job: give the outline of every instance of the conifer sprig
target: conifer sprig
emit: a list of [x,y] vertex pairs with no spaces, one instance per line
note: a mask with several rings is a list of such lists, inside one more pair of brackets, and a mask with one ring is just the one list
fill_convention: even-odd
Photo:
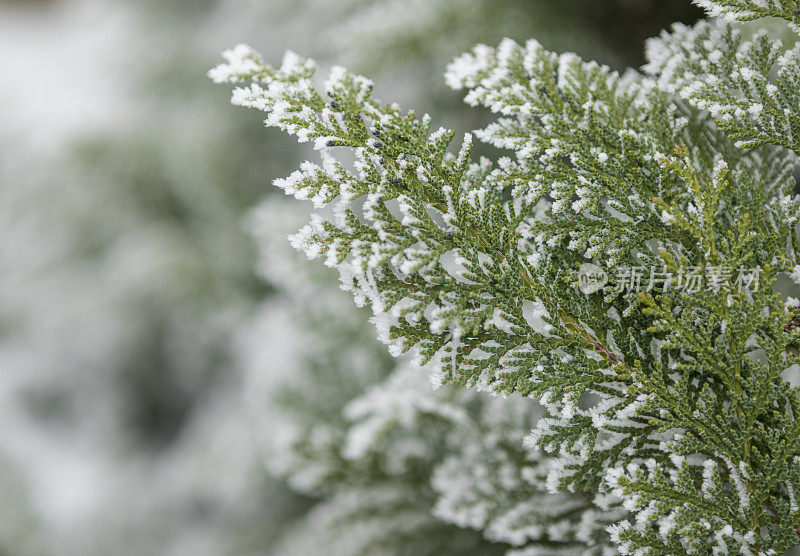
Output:
[[658,78],[660,89],[676,93],[698,109],[708,111],[722,130],[732,139],[738,140],[737,147],[744,149],[767,144],[777,145],[800,154],[800,117],[796,108],[800,102],[800,43],[787,51],[781,41],[770,38],[766,32],[760,32],[747,41],[743,32],[730,24],[715,25],[707,22],[701,22],[693,27],[675,25],[672,31],[662,33],[660,38],[650,40],[647,47],[649,62],[644,71]]
[[800,4],[795,0],[693,0],[695,4],[706,10],[709,16],[716,17],[721,16],[731,20],[747,21],[767,17],[774,17],[787,20],[795,30],[800,29]]

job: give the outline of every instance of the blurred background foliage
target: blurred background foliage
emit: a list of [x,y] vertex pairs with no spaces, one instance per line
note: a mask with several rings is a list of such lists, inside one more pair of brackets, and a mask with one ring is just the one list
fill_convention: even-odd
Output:
[[[278,383],[255,398],[249,390],[255,375],[285,378],[281,360],[293,353],[295,374],[345,376],[349,361],[334,356],[343,344],[369,352],[370,372],[387,372],[391,364],[363,331],[328,337],[331,344],[311,352],[297,337],[310,328],[327,329],[324,322],[303,322],[293,340],[275,342],[276,330],[320,303],[318,296],[301,303],[291,281],[256,271],[257,250],[246,223],[249,209],[271,191],[267,177],[287,175],[308,153],[259,125],[256,117],[228,106],[226,88],[215,87],[204,77],[221,50],[243,40],[277,62],[286,48],[317,57],[323,65],[344,63],[377,79],[380,97],[433,112],[446,123],[463,131],[479,125],[482,115],[468,112],[442,84],[441,73],[448,60],[478,42],[495,43],[507,35],[519,40],[535,37],[552,49],[573,50],[621,69],[642,62],[642,40],[675,20],[690,21],[701,15],[685,0],[197,0],[0,0],[0,59],[6,69],[0,88],[6,121],[0,129],[0,405],[4,432],[0,437],[0,554],[250,554],[270,552],[283,531],[317,504],[320,494],[289,486],[262,451],[268,394],[284,392],[295,422],[315,424],[331,419],[357,394],[352,384],[340,398],[328,396],[335,386],[313,379],[298,392]],[[273,268],[289,255],[277,249],[265,254]],[[278,318],[261,328],[265,303]],[[325,412],[318,403],[300,403],[302,396],[329,402]],[[334,281],[324,273],[316,279],[335,289]],[[283,536],[280,546],[303,546]]]

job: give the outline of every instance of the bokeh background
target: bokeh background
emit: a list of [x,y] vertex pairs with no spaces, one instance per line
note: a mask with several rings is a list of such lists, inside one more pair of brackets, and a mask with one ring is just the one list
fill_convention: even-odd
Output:
[[326,498],[320,477],[335,468],[335,463],[299,457],[337,445],[343,406],[394,365],[375,342],[362,314],[338,294],[335,278],[298,262],[285,244],[285,235],[298,227],[303,212],[271,190],[270,179],[287,175],[310,153],[260,124],[258,115],[230,107],[228,89],[212,85],[205,75],[224,49],[244,41],[277,63],[287,48],[318,59],[323,67],[341,63],[375,78],[379,97],[431,112],[442,123],[464,132],[479,125],[487,115],[466,110],[440,79],[447,61],[478,42],[495,43],[507,35],[522,41],[533,36],[554,50],[572,50],[620,69],[642,63],[642,41],[674,20],[690,21],[701,15],[683,0],[0,0],[0,555],[223,554],[314,554],[304,544]]

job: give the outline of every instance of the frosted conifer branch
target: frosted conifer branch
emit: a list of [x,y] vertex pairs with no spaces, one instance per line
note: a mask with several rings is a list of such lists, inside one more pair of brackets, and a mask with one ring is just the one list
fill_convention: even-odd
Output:
[[796,109],[800,102],[800,44],[787,51],[779,40],[772,39],[764,32],[757,33],[751,40],[745,40],[742,31],[731,25],[702,22],[692,27],[676,24],[672,30],[648,42],[646,72],[658,78],[660,87],[665,90],[676,93],[700,110],[708,110],[722,130],[737,142],[737,148],[748,149],[766,144],[779,145],[800,155],[800,118]]
[[788,20],[795,30],[800,30],[800,4],[795,0],[693,0],[695,4],[705,9],[711,17],[723,17],[729,20],[749,21],[765,17],[774,17]]
[[[451,87],[466,89],[466,103],[488,107],[498,117],[474,136],[511,152],[495,162],[470,160],[471,136],[465,137],[457,154],[447,151],[455,134],[395,105],[382,105],[371,97],[371,81],[335,67],[322,95],[313,86],[314,64],[291,54],[278,71],[265,64],[255,68],[233,56],[214,74],[244,85],[234,92],[234,102],[267,111],[267,123],[313,143],[323,154],[323,166],[306,163],[296,175],[275,184],[323,209],[292,241],[311,257],[324,257],[359,304],[371,306],[380,337],[395,355],[411,351],[431,366],[436,380],[538,398],[547,410],[524,444],[553,456],[539,471],[538,485],[555,496],[562,491],[599,493],[594,502],[613,522],[607,529],[610,541],[628,553],[676,553],[739,550],[772,554],[798,544],[796,458],[800,456],[800,401],[781,374],[800,362],[796,313],[773,288],[780,274],[794,274],[798,263],[797,219],[800,207],[792,176],[797,145],[796,63],[763,35],[743,44],[732,29],[701,24],[694,29],[680,28],[651,45],[647,75],[618,73],[570,54],[554,55],[534,40],[522,45],[506,39],[496,48],[479,46],[450,65],[445,79]],[[540,538],[543,530],[496,526],[510,508],[499,494],[491,511],[474,496],[469,502],[489,513],[461,513],[468,498],[449,493],[438,505],[441,514],[511,543]],[[623,268],[659,269],[671,278],[638,290],[624,282],[586,293],[578,289],[579,267],[599,264],[615,279]],[[759,283],[680,289],[689,267],[707,274],[713,269],[758,269]],[[361,438],[374,438],[386,421],[369,417],[366,399],[350,409],[363,423]],[[349,148],[355,160],[353,171],[335,159],[336,147]],[[563,531],[569,542],[590,538]],[[451,490],[439,474],[441,491]],[[773,67],[783,72],[770,82]],[[259,57],[242,49],[247,61]],[[587,512],[589,523],[603,522]]]

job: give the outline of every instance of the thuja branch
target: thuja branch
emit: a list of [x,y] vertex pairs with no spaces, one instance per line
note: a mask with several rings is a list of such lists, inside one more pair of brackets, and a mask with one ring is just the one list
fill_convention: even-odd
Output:
[[[550,490],[596,491],[600,508],[614,516],[608,538],[624,553],[778,552],[797,544],[800,455],[797,393],[781,376],[798,358],[800,318],[772,289],[779,273],[787,273],[800,284],[797,226],[800,201],[793,191],[798,123],[796,52],[762,34],[747,42],[731,25],[701,23],[693,28],[677,27],[648,46],[647,77],[632,71],[623,76],[571,54],[553,54],[534,41],[477,47],[451,64],[445,78],[452,87],[465,90],[468,104],[488,107],[497,117],[475,136],[512,154],[496,161],[471,159],[471,135],[466,136],[457,154],[448,152],[454,132],[431,128],[431,120],[373,100],[371,81],[335,67],[321,94],[314,87],[315,64],[290,53],[277,70],[244,46],[233,50],[212,76],[238,85],[233,102],[266,111],[268,123],[315,145],[323,164],[308,163],[275,185],[321,209],[291,241],[297,248],[335,268],[358,304],[371,306],[379,336],[396,356],[412,351],[438,381],[465,384],[498,393],[536,397],[549,411],[526,442],[553,455],[544,481]],[[607,274],[631,265],[708,279],[694,289],[667,282],[646,292],[601,286],[582,292],[575,287],[584,264]],[[736,17],[752,18],[771,10],[783,18],[793,1],[710,0],[704,4]],[[718,273],[726,268],[740,272],[738,284],[725,284]],[[764,270],[762,283],[742,279],[747,268]],[[353,165],[336,159],[339,150],[352,152]]]

